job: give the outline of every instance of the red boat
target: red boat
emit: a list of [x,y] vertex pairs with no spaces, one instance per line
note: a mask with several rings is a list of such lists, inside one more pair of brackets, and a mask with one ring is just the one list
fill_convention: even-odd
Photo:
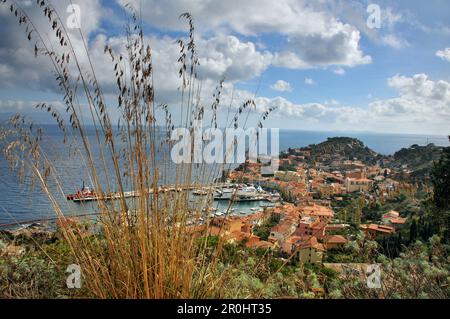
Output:
[[83,182],[83,186],[82,189],[78,190],[76,194],[70,194],[67,196],[67,200],[78,201],[88,201],[93,200],[97,198],[97,196],[93,188],[92,191],[89,187],[85,187]]

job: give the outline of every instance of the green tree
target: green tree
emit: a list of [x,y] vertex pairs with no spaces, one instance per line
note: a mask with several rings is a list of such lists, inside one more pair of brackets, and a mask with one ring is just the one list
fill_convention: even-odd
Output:
[[445,148],[439,161],[434,166],[431,173],[431,178],[434,188],[433,202],[436,207],[432,213],[432,220],[433,228],[436,229],[443,238],[443,242],[448,243],[450,240],[450,147]]
[[437,207],[441,209],[450,209],[450,147],[444,148],[444,150],[442,155],[440,159],[434,166],[431,173],[431,180],[433,184],[434,188],[434,201]]
[[418,233],[418,228],[416,219],[413,219],[410,227],[410,231],[409,235],[410,237],[409,239],[410,243],[414,243],[416,241]]

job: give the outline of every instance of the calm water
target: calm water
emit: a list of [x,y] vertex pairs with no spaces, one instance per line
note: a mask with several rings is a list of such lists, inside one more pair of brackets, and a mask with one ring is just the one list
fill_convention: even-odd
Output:
[[[6,161],[0,155],[0,224],[19,222],[54,217],[49,201],[38,187],[31,188],[29,179],[25,177],[25,183],[18,183],[17,173],[11,172]],[[361,140],[369,147],[382,154],[391,154],[402,148],[415,144],[424,145],[431,143],[448,146],[448,139],[443,136],[395,135],[360,133],[306,132],[281,130],[280,135],[280,149],[284,150],[290,147],[300,147],[322,142],[328,137],[343,136],[355,137]],[[73,157],[68,156],[69,148],[61,143],[62,139],[58,131],[50,127],[46,129],[44,146],[49,157],[53,162],[61,180],[62,187],[66,193],[70,193],[81,187],[83,179],[89,185],[89,180],[84,172],[83,164],[77,156]],[[68,214],[93,213],[96,209],[96,203],[89,203],[81,205],[68,203],[62,198],[57,199],[64,204]],[[237,203],[236,212],[243,211],[250,214],[251,208],[267,204],[261,202]],[[174,165],[167,168],[168,183],[174,177]],[[227,202],[220,202],[216,203],[219,211],[226,210]],[[158,162],[163,162],[163,155],[162,151],[157,154]],[[100,154],[94,150],[94,158],[100,163]],[[212,174],[210,178],[219,176],[219,172]],[[203,171],[197,174],[204,176]],[[90,138],[94,139],[94,135],[90,134]]]

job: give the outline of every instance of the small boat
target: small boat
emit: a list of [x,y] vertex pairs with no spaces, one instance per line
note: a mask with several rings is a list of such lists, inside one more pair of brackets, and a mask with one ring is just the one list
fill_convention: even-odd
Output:
[[231,188],[221,188],[223,189],[219,189],[214,192],[213,197],[216,200],[228,200],[232,199],[233,195],[235,192],[235,190]]
[[194,190],[193,193],[194,195],[199,196],[204,196],[208,194],[208,191],[206,190],[200,189],[196,189],[198,190]]
[[225,215],[221,212],[217,212],[216,211],[215,216],[222,216]]
[[252,211],[257,211],[259,209],[257,208],[251,208]]
[[243,215],[247,214],[243,211],[238,212],[242,215]]
[[84,183],[83,182],[83,187],[74,194],[70,194],[67,196],[67,200],[70,200],[75,202],[88,201],[94,201],[98,199],[98,196],[94,190],[93,188],[92,191],[89,187],[85,187]]

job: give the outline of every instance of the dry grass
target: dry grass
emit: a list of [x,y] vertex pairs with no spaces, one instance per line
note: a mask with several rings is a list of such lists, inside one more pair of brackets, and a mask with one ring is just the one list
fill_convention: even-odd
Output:
[[[98,193],[117,191],[121,194],[128,190],[138,191],[141,195],[133,200],[133,208],[123,197],[114,203],[100,198],[98,202],[101,235],[86,236],[84,226],[66,220],[64,215],[70,207],[57,199],[65,194],[59,175],[41,147],[43,132],[18,115],[11,120],[11,130],[2,132],[2,141],[9,141],[4,150],[6,157],[21,174],[28,168],[48,198],[59,220],[65,240],[69,243],[73,256],[82,269],[84,286],[92,297],[105,298],[201,298],[220,297],[224,279],[216,270],[223,242],[211,253],[205,241],[199,244],[187,222],[204,216],[203,211],[211,202],[205,197],[190,204],[188,187],[195,186],[207,187],[212,191],[213,177],[225,167],[218,164],[212,169],[202,163],[198,169],[202,178],[194,181],[194,164],[177,165],[174,184],[183,190],[176,192],[160,192],[157,186],[169,180],[168,171],[161,166],[156,155],[158,149],[170,149],[170,141],[159,139],[156,123],[164,122],[169,133],[174,126],[169,106],[156,106],[153,76],[152,49],[145,42],[140,17],[134,12],[127,27],[126,56],[115,53],[111,47],[105,47],[105,53],[115,71],[117,87],[117,106],[121,115],[118,125],[121,141],[117,139],[105,97],[96,77],[84,37],[80,30],[89,64],[82,66],[61,17],[49,1],[40,0],[36,2],[52,29],[58,44],[55,48],[46,40],[20,5],[14,1],[2,0],[23,27],[37,57],[47,58],[52,63],[55,79],[63,94],[67,114],[62,115],[50,105],[40,104],[36,106],[52,115],[63,134],[65,143],[68,135],[79,142],[79,151],[91,184]],[[180,51],[179,68],[182,118],[183,127],[193,130],[193,120],[203,118],[210,111],[211,126],[216,128],[222,83],[218,85],[214,103],[208,109],[200,102],[197,75],[198,58],[196,50],[192,17],[186,13],[179,17],[187,21],[189,29],[187,40],[178,40]],[[229,126],[237,127],[243,114],[247,111],[246,124],[253,101],[247,101],[238,110]],[[82,115],[88,114],[95,131],[95,140],[88,138]],[[165,119],[157,119],[157,107],[164,111]],[[93,149],[101,154],[101,162],[94,160]],[[16,139],[11,142],[5,137],[15,133]],[[165,153],[164,161],[170,157]]]

